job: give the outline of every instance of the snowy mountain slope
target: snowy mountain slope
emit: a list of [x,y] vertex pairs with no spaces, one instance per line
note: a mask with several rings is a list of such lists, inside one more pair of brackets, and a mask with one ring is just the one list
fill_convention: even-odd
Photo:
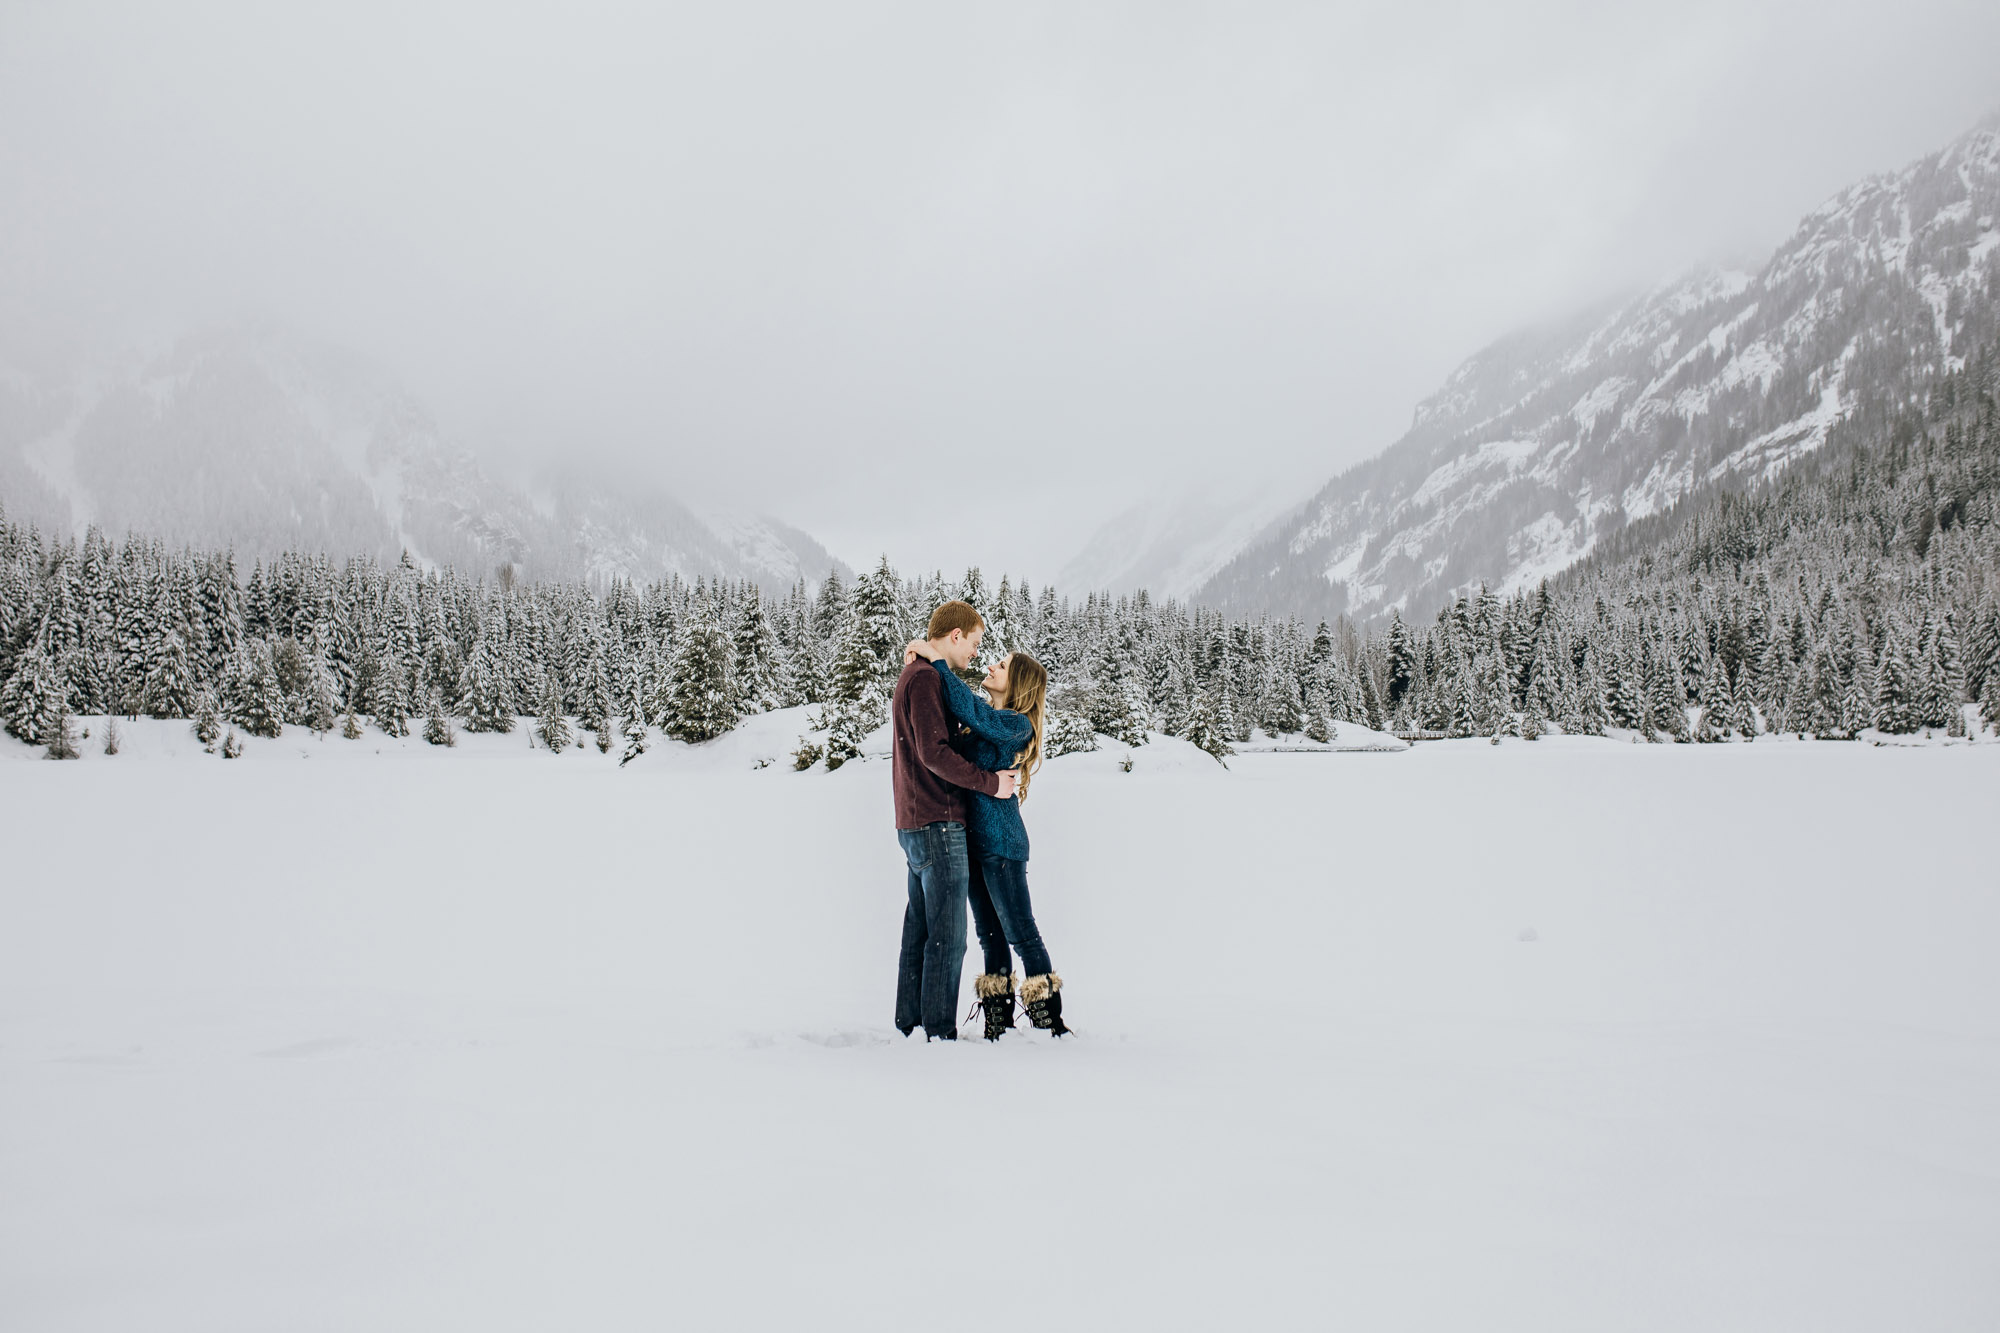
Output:
[[164,355],[130,367],[61,376],[0,372],[0,497],[17,516],[65,530],[93,521],[115,536],[134,529],[178,542],[237,545],[247,556],[288,548],[393,556],[400,551],[474,571],[510,564],[528,578],[699,576],[754,579],[773,588],[822,577],[837,562],[811,537],[774,520],[738,514],[707,518],[656,486],[610,484],[578,474],[557,476],[536,496],[489,475],[470,452],[451,444],[423,403],[389,379],[348,354],[267,329],[240,329],[185,338]]
[[1143,587],[1158,597],[1185,598],[1215,575],[1230,559],[1298,505],[1297,495],[1260,487],[1230,488],[1225,484],[1206,484],[1178,496],[1162,495],[1125,511],[1098,528],[1084,547],[1065,564],[1055,580],[1057,586],[1072,592],[1108,591],[1125,594]]
[[1410,431],[1385,453],[1332,479],[1294,522],[1248,545],[1198,591],[1198,599],[1235,611],[1261,609],[1377,621],[1394,608],[1423,615],[1460,588],[1482,581],[1506,592],[1560,571],[1589,553],[1601,537],[1711,484],[1766,480],[1825,442],[1830,424],[1862,402],[1906,402],[1971,345],[1993,335],[2000,292],[2000,123],[1990,122],[1899,173],[1861,181],[1813,212],[1758,273],[1700,270],[1599,315],[1504,339],[1464,363],[1416,410]]

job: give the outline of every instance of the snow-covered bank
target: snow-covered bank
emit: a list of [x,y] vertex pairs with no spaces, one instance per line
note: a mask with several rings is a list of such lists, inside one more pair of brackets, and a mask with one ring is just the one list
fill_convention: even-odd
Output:
[[1056,760],[1030,800],[1036,900],[1081,1036],[922,1046],[897,1039],[887,1021],[903,882],[881,763],[800,775],[779,759],[797,730],[779,718],[695,750],[665,745],[622,771],[614,754],[531,752],[525,736],[465,737],[454,751],[288,734],[230,763],[200,753],[183,724],[134,724],[118,759],[0,765],[0,1326],[30,1329],[899,1326],[934,1317],[973,1327],[1971,1328],[2000,1324],[2000,1136],[1999,889],[1990,839],[2000,745],[1906,751],[1836,744],[1653,747],[1584,740],[1425,743],[1399,755],[1241,754],[1222,767],[1166,744]]

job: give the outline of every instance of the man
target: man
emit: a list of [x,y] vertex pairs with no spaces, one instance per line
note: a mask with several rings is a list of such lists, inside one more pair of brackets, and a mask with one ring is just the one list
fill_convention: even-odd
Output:
[[[1018,788],[1018,771],[988,772],[963,759],[949,745],[950,726],[943,699],[943,682],[929,663],[920,659],[906,664],[895,686],[891,707],[893,743],[892,783],[898,836],[908,861],[908,895],[899,965],[895,1024],[906,1036],[921,1024],[928,1039],[956,1040],[955,1019],[964,957],[969,869],[965,832],[967,817],[966,788],[1011,800]],[[955,670],[965,670],[977,654],[985,631],[982,617],[965,601],[947,601],[932,614],[927,631],[928,644]]]

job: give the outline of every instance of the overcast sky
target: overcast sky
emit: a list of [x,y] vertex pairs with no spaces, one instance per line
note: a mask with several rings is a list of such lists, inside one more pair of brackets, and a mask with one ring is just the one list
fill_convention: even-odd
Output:
[[16,338],[123,337],[271,315],[381,359],[435,406],[450,433],[495,458],[627,461],[702,497],[753,504],[807,528],[848,560],[1053,574],[1103,517],[1165,486],[1249,473],[1305,491],[1399,436],[1415,402],[1489,338],[1711,259],[1756,263],[1830,192],[1943,144],[2000,104],[2000,5],[1988,3],[1611,5],[1482,2],[1460,6],[994,4],[558,5],[105,6],[0,0],[0,296]]

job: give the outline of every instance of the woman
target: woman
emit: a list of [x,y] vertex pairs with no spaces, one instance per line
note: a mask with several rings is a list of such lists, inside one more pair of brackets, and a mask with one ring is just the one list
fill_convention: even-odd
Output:
[[943,677],[947,712],[967,730],[952,743],[969,762],[993,772],[1019,769],[1019,797],[1002,800],[977,791],[969,793],[969,897],[984,958],[976,989],[985,1020],[984,1037],[994,1041],[1014,1025],[1014,985],[1009,948],[1018,952],[1029,974],[1019,993],[1033,1025],[1059,1037],[1070,1031],[1061,1018],[1061,978],[1055,972],[1034,920],[1025,873],[1030,847],[1020,808],[1041,760],[1047,674],[1036,660],[1018,651],[992,666],[982,683],[987,699],[980,699],[923,640],[910,643],[908,655],[930,661]]

